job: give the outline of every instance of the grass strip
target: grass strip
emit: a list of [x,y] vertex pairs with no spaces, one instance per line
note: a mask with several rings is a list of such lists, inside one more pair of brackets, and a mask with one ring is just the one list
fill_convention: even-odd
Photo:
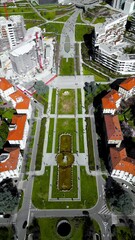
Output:
[[79,137],[79,152],[82,153],[84,152],[84,141],[83,128],[83,119],[82,118],[78,118],[78,123]]
[[86,118],[86,125],[87,137],[88,151],[88,158],[89,166],[90,170],[95,170],[95,163],[94,159],[93,146],[92,138],[91,127],[91,122],[89,118]]
[[63,76],[69,76],[74,75],[74,59],[72,58],[67,58],[69,59],[63,58],[62,58],[60,62],[60,75]]
[[52,151],[53,136],[54,124],[54,118],[50,118],[49,130],[48,139],[47,152],[47,153],[51,153]]
[[78,114],[82,114],[82,102],[81,89],[77,89],[77,93],[78,103]]
[[56,98],[56,89],[53,89],[52,94],[51,107],[51,114],[55,114]]
[[46,118],[43,118],[41,121],[40,134],[39,136],[38,147],[36,159],[36,170],[40,170],[41,168],[42,159],[43,153],[44,140],[45,134],[45,128]]

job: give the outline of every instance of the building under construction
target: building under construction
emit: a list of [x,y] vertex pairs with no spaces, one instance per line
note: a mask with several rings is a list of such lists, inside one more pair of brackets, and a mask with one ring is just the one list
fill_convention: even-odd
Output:
[[14,72],[15,72],[20,75],[20,74],[24,75],[27,73],[32,71],[36,69],[41,70],[43,70],[44,66],[44,45],[43,40],[42,33],[41,29],[37,27],[33,27],[33,28],[28,29],[25,35],[23,42],[17,46],[9,53],[10,57],[10,58]]

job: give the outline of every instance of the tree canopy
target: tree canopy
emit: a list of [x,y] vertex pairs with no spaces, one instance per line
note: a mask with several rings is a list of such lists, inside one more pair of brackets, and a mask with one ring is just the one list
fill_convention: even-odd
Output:
[[37,94],[45,94],[49,91],[49,87],[46,85],[45,84],[43,81],[37,81],[34,86],[35,90],[36,90]]

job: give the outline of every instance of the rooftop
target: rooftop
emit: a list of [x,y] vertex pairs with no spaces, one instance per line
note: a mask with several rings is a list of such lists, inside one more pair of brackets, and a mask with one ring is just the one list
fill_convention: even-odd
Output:
[[111,116],[113,115],[110,115],[104,114],[104,117],[106,128],[108,140],[123,140],[123,136],[120,125],[119,120],[117,115]]
[[29,97],[24,94],[24,93],[19,90],[18,90],[10,95],[8,96],[16,102],[16,107],[14,108],[19,109],[28,109],[29,107],[30,101]]
[[21,140],[23,139],[25,124],[27,120],[27,115],[23,114],[25,115],[13,115],[12,121],[11,124],[15,124],[16,126],[16,128],[10,131],[9,131],[7,139],[7,141],[14,140]]
[[126,151],[126,149],[124,148],[120,149],[116,148],[110,148],[110,153],[113,169],[114,169],[130,173],[131,174],[135,175],[135,159],[133,159],[127,156]]
[[121,97],[121,96],[117,91],[113,89],[113,90],[110,91],[107,95],[102,98],[102,103],[103,109],[117,109],[116,104],[116,103]]
[[119,87],[123,88],[128,91],[135,87],[135,77],[130,77],[132,78],[128,78],[119,85]]
[[[0,155],[0,158],[4,158],[2,162],[1,160],[0,163],[0,172],[8,171],[13,170],[15,170],[17,167],[18,160],[20,152],[20,149],[18,148],[13,148],[9,147],[11,148],[4,148],[5,152]],[[4,156],[5,157],[7,158],[5,160]]]
[[0,88],[3,92],[4,91],[12,87],[14,86],[9,82],[9,81],[4,78],[0,78]]

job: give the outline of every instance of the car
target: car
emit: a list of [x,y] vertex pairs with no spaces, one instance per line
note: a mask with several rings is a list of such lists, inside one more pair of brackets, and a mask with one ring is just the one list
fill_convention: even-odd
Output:
[[96,169],[99,170],[99,166],[97,165],[96,164]]
[[27,221],[25,220],[22,226],[22,227],[24,230],[27,225]]
[[35,103],[38,103],[36,102],[38,101],[34,100]]
[[83,213],[83,214],[87,216],[89,215],[89,212],[85,210],[81,212]]
[[8,213],[4,215],[4,218],[7,218],[11,217],[11,214],[8,214]]

